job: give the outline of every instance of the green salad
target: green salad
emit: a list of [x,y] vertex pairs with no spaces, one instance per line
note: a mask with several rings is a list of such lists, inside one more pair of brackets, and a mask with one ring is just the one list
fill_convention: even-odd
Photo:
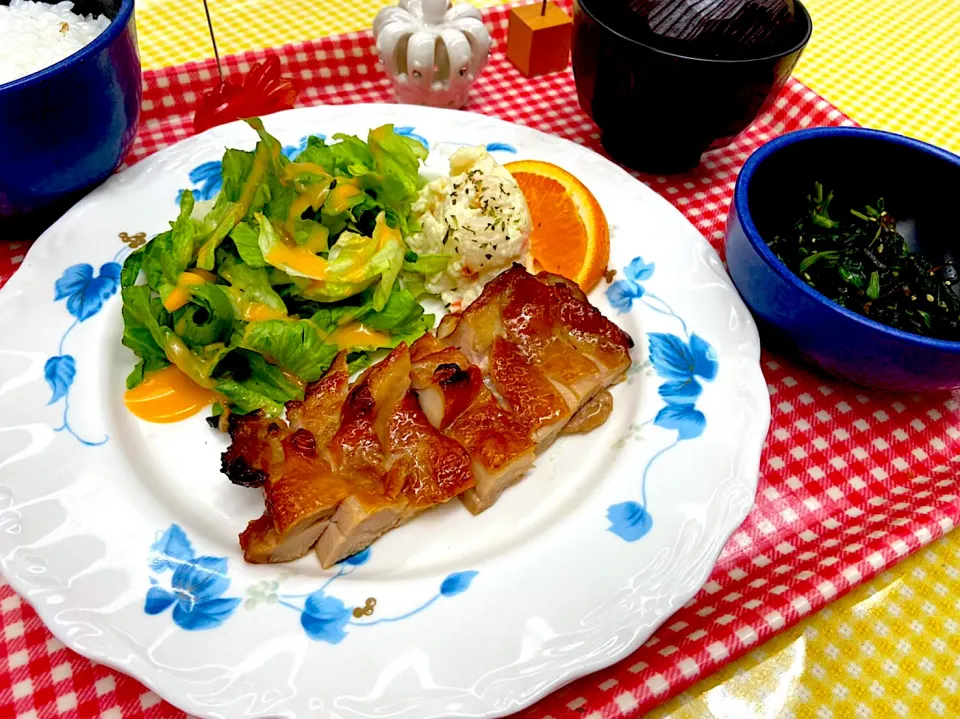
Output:
[[337,134],[331,144],[311,136],[304,150],[291,161],[281,153],[281,143],[267,133],[259,119],[250,121],[260,138],[253,152],[227,149],[222,160],[222,189],[207,211],[199,210],[190,191],[183,192],[178,216],[166,230],[127,258],[121,276],[124,327],[123,342],[140,359],[127,379],[127,388],[139,386],[146,374],[173,364],[199,385],[216,391],[231,410],[242,413],[260,410],[271,416],[281,415],[285,401],[302,398],[304,385],[321,377],[339,351],[346,350],[352,369],[365,365],[375,351],[415,340],[435,324],[419,303],[424,274],[443,270],[444,256],[417,256],[407,250],[404,238],[415,229],[410,207],[423,183],[418,169],[428,152],[417,140],[395,134],[392,124],[370,130],[366,142],[355,136]]

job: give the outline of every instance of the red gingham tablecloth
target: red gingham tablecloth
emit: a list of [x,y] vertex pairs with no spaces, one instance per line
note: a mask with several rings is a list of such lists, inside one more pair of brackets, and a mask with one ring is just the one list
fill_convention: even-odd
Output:
[[[761,478],[755,509],[726,546],[706,587],[632,656],[617,665],[572,683],[521,714],[526,717],[565,719],[608,719],[648,710],[953,528],[960,513],[957,480],[960,459],[958,405],[951,395],[909,396],[873,392],[836,382],[769,351],[761,357],[772,401],[772,423],[761,465]],[[49,634],[30,607],[0,579],[0,715],[166,717],[183,715],[136,681],[74,654]],[[768,113],[730,147],[711,153],[698,171],[679,177],[639,177],[677,206],[717,248],[721,246],[724,223],[738,170],[753,150],[780,133],[812,125],[854,124],[815,93],[793,80]],[[523,124],[599,149],[597,129],[579,108],[570,71],[531,80],[524,79],[503,57],[508,9],[502,7],[485,12],[499,49],[476,85],[468,109]],[[390,85],[378,69],[370,35],[356,33],[276,49],[287,74],[302,82],[301,105],[391,101]],[[215,64],[205,61],[144,74],[143,126],[127,163],[134,162],[191,134],[192,103],[218,80]],[[0,285],[12,273],[28,248],[22,243],[0,243]],[[253,52],[224,59],[229,73],[244,72],[267,53]]]

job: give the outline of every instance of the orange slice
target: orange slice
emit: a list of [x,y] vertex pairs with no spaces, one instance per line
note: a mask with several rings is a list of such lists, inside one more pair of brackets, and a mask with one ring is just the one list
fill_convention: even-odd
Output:
[[505,164],[518,183],[526,199],[532,218],[531,252],[536,263],[545,270],[575,281],[585,292],[589,292],[605,274],[609,258],[609,228],[602,209],[593,194],[574,176],[558,166],[543,161],[525,160]]

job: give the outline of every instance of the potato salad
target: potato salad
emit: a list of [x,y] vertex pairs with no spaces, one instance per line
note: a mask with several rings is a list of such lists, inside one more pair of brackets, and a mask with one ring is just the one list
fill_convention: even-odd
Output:
[[407,238],[408,248],[419,256],[446,257],[446,262],[434,272],[425,275],[424,285],[427,292],[439,295],[451,311],[458,311],[478,297],[485,283],[516,261],[530,268],[529,239],[531,228],[530,214],[522,192],[511,174],[483,148],[461,148],[450,157],[450,175],[433,180],[422,189],[412,208],[412,215],[421,228]]

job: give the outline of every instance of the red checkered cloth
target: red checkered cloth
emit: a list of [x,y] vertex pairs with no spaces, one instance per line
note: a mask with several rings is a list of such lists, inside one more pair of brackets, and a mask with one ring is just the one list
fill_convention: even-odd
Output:
[[[898,396],[847,386],[769,352],[762,359],[772,401],[772,426],[761,464],[761,479],[755,509],[726,546],[706,587],[633,655],[615,666],[576,681],[522,713],[527,717],[602,719],[637,714],[655,706],[953,528],[958,520],[958,404],[950,395]],[[0,716],[16,714],[153,717],[182,715],[134,680],[68,651],[44,629],[33,610],[0,582]],[[782,132],[812,125],[853,124],[849,119],[799,82],[791,82],[773,108],[731,146],[710,154],[699,170],[681,177],[639,177],[675,204],[718,249],[738,169],[754,149]],[[599,149],[597,128],[579,108],[570,71],[528,81],[497,52],[475,87],[469,109],[525,125]],[[350,34],[276,49],[287,74],[306,86],[299,100],[304,105],[391,101],[390,86],[378,69],[370,34]],[[144,121],[129,164],[191,134],[192,104],[218,80],[214,63],[205,61],[145,74]],[[18,263],[26,247],[0,244],[0,280]],[[488,10],[485,18],[501,48],[506,36],[507,9]],[[254,52],[224,60],[229,73],[243,72],[267,53]]]

